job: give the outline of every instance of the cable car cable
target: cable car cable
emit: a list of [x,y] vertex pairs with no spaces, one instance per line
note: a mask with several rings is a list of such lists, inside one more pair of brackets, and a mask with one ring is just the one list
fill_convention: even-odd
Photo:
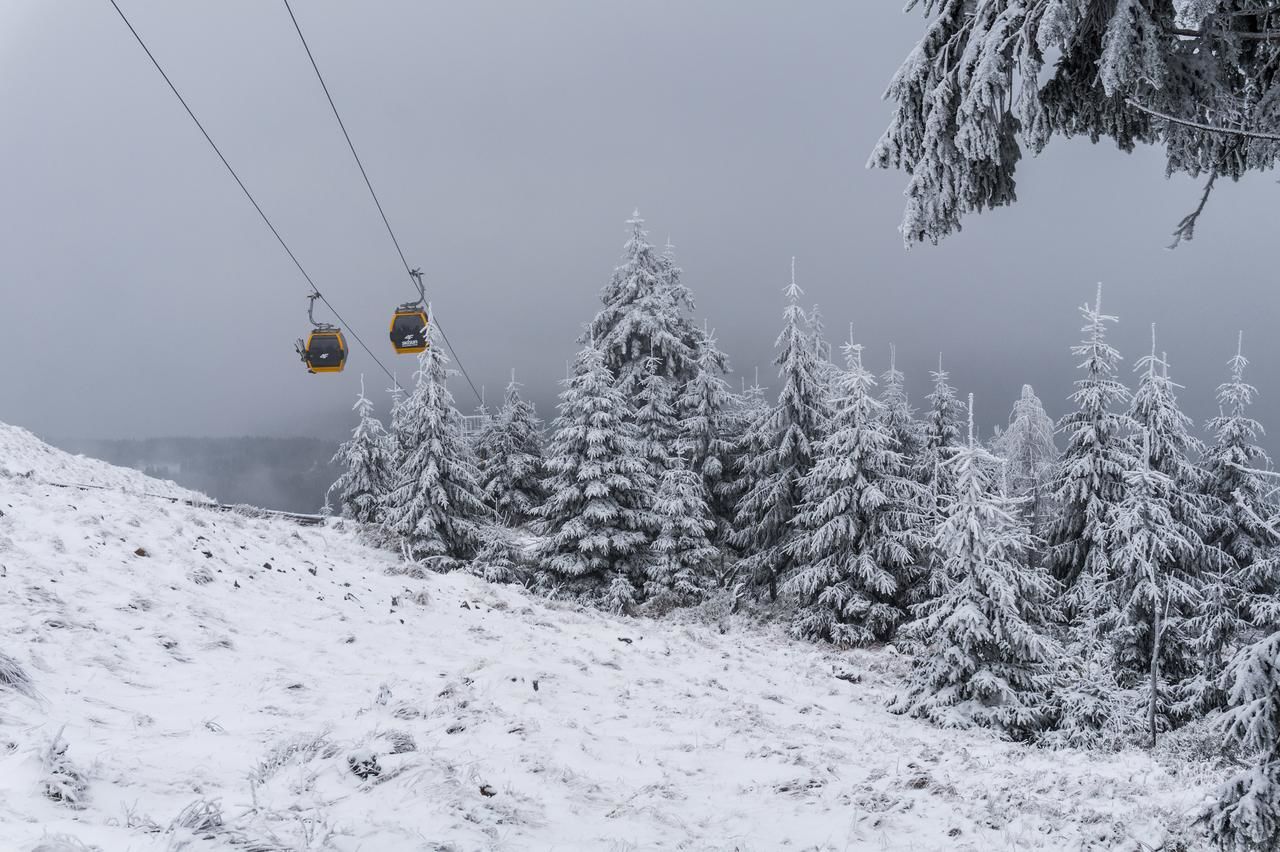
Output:
[[[412,277],[414,272],[407,260],[387,216],[349,134],[297,19],[288,0],[282,0],[329,104],[378,211],[391,240],[407,273]],[[478,401],[482,401],[482,397],[463,365],[457,350],[451,343],[439,319],[432,318],[461,373],[473,392]]]
[[242,191],[304,278],[317,298],[323,302],[366,352],[392,381],[399,388],[398,382],[393,374],[378,358],[321,292],[276,228],[211,137],[128,18],[115,0],[108,0],[111,4],[183,107]]

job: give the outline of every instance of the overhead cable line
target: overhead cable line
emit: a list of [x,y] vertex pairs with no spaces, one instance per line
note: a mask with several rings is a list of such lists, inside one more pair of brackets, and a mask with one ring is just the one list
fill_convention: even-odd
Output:
[[[350,136],[324,78],[288,0],[282,0],[289,15],[312,67],[361,174],[384,224],[385,228],[406,271],[412,280],[415,271],[410,266]],[[461,373],[478,400],[482,402],[482,397],[463,365],[457,349],[453,347],[442,325],[436,318],[432,317],[432,321],[439,330]]]
[[321,292],[277,229],[216,144],[128,18],[115,0],[108,0],[113,7],[208,143],[276,239],[302,275],[317,298],[324,304],[389,378],[398,386],[395,376],[378,358]]

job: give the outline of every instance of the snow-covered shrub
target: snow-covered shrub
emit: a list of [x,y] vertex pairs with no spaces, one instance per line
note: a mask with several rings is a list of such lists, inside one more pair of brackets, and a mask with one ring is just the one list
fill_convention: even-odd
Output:
[[483,533],[484,543],[474,559],[467,563],[464,570],[491,583],[511,583],[520,581],[524,573],[516,557],[513,546],[501,534],[500,530],[490,529]]
[[84,808],[88,793],[88,776],[74,764],[67,755],[69,745],[63,737],[63,729],[60,729],[44,748],[41,754],[43,772],[41,782],[44,795],[50,799],[76,809]]
[[34,846],[30,848],[29,852],[101,852],[101,847],[87,844],[72,836],[64,834],[46,836],[37,842]]
[[378,734],[378,738],[387,743],[391,754],[402,754],[416,752],[418,749],[415,738],[407,731],[400,729],[389,729]]
[[328,732],[321,732],[316,734],[303,734],[283,741],[266,754],[250,774],[250,781],[259,784],[263,784],[284,767],[291,764],[303,763],[318,757],[330,758],[338,754],[338,747],[331,742]]
[[620,573],[614,575],[605,595],[604,608],[614,613],[625,614],[631,612],[636,603],[636,590],[630,581]]
[[213,572],[206,566],[201,565],[187,573],[188,579],[197,585],[207,585],[214,582],[216,578]]
[[220,801],[199,799],[190,803],[179,812],[169,825],[168,833],[183,831],[202,839],[213,839],[224,827],[225,823]]
[[0,688],[8,688],[28,697],[35,698],[34,686],[29,676],[20,664],[14,659],[0,651]]

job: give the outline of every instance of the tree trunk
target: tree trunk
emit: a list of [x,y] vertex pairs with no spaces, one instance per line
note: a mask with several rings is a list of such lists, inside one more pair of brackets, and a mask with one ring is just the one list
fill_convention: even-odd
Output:
[[1159,603],[1158,595],[1153,607],[1152,630],[1152,652],[1150,670],[1150,694],[1148,710],[1148,720],[1153,750],[1157,742],[1157,728],[1156,724],[1157,708],[1157,695],[1159,671],[1160,631]]

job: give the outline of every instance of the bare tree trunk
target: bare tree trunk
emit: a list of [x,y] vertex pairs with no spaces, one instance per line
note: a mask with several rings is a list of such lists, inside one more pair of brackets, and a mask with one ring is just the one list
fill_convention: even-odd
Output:
[[1150,668],[1150,694],[1148,710],[1148,720],[1153,750],[1157,742],[1157,727],[1156,723],[1157,711],[1157,694],[1159,674],[1160,630],[1159,595],[1154,603],[1152,622],[1152,652]]

